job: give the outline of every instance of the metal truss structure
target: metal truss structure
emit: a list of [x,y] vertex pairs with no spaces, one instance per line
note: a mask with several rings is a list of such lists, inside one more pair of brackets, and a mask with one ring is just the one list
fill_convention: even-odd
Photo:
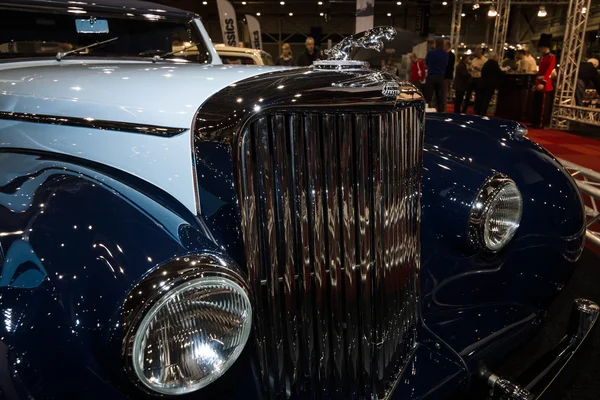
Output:
[[510,12],[510,6],[511,0],[498,0],[496,6],[497,14],[495,22],[495,26],[491,49],[498,53],[500,61],[504,58],[504,47],[506,42]]
[[[565,29],[564,44],[562,52],[555,96],[555,100],[552,117],[551,127],[557,129],[569,129],[569,121],[576,120],[576,121],[586,123],[587,121],[573,118],[582,117],[589,114],[600,113],[600,110],[589,109],[589,111],[581,111],[586,109],[584,108],[575,106],[575,93],[577,86],[577,77],[584,47],[584,42],[588,16],[587,10],[590,10],[591,0],[572,0],[569,5]],[[596,115],[592,120],[599,120],[600,116]]]
[[[567,105],[555,105],[553,116],[553,125],[555,117],[558,121],[559,125],[553,126],[559,129],[568,129],[568,121],[576,122],[600,127],[600,109],[598,108],[583,107]],[[557,114],[557,106],[559,110]]]
[[460,41],[460,36],[462,16],[462,12],[463,0],[455,0],[453,3],[452,16],[451,27],[450,40],[451,48],[457,53],[459,47]]
[[560,159],[559,161],[564,165],[574,179],[581,193],[584,200],[586,219],[586,238],[588,242],[600,248],[600,213],[599,209],[600,193],[600,173],[573,163]]

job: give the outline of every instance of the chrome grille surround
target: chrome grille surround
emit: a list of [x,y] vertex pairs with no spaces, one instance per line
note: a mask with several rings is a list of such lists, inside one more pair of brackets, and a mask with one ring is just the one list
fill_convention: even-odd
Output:
[[242,192],[241,212],[250,284],[253,288],[257,310],[255,330],[265,382],[274,398],[289,398],[308,390],[322,395],[363,398],[384,397],[397,378],[416,343],[415,330],[418,306],[420,156],[422,125],[416,108],[402,108],[385,112],[345,112],[271,111],[256,117],[242,133],[239,182]]
[[[210,187],[214,194],[239,210],[239,229],[218,226],[221,235],[243,235],[240,247],[246,257],[237,261],[246,267],[255,310],[254,333],[256,371],[266,398],[384,398],[393,390],[416,345],[416,326],[418,318],[420,195],[424,107],[421,95],[412,86],[399,83],[390,75],[371,71],[341,72],[300,69],[267,74],[232,85],[208,100],[199,111],[196,119],[194,143],[198,188]],[[398,90],[393,97],[384,90],[386,84],[397,84]],[[210,186],[216,179],[225,180],[221,187]],[[229,157],[232,171],[222,169]]]

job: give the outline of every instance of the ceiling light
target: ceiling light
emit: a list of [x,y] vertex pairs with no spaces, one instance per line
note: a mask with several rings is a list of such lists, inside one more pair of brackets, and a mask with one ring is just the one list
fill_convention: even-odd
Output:
[[289,16],[293,16],[294,14],[290,12],[289,15]]
[[544,6],[540,6],[537,16],[540,17],[545,17],[547,14],[547,12]]
[[285,2],[284,1],[280,1],[280,5],[285,5]]
[[256,13],[257,16],[261,16],[261,13],[259,12]]
[[448,3],[445,1],[443,2],[442,3],[443,6],[447,6]]
[[248,3],[246,1],[242,1],[242,5],[246,5]]
[[320,13],[320,16],[324,16],[324,13]]
[[488,12],[488,16],[491,17],[496,17],[497,15],[497,11],[495,7],[495,6],[491,5],[489,10]]
[[467,14],[463,13],[462,12],[461,17],[465,17],[466,15]]
[[586,14],[587,12],[587,7],[582,7],[581,12],[582,14]]
[[402,3],[403,2],[399,1],[397,3],[398,6],[402,5]]
[[207,5],[209,3],[207,1],[203,1],[203,5]]
[[473,4],[472,8],[474,9],[472,10],[476,10],[480,8],[480,5],[478,3],[474,3],[476,4]]
[[324,2],[320,1],[319,0],[318,5],[323,5],[323,3]]
[[391,13],[387,13],[387,16],[390,17],[393,15]]

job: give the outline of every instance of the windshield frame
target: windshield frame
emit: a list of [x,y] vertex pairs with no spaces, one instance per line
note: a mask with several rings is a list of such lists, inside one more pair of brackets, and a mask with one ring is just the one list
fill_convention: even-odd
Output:
[[[49,6],[43,6],[36,1],[14,2],[16,0],[3,0],[0,4],[0,13],[4,10],[16,12],[64,15],[83,18],[93,16],[99,18],[106,18],[142,21],[152,23],[166,22],[185,25],[194,31],[199,43],[206,51],[206,62],[198,65],[214,64],[215,60],[214,47],[201,28],[201,18],[196,14],[189,12],[181,11],[175,12],[170,9],[158,11],[159,9],[143,9],[117,8],[100,5],[76,4],[77,8],[87,13],[85,14],[71,14],[68,9],[74,5],[70,4],[52,2]],[[153,57],[128,55],[118,56],[87,55],[84,59],[107,60],[139,60],[152,61]],[[0,58],[0,64],[14,62],[20,62],[28,60],[41,60],[56,59],[54,54],[47,55]],[[163,62],[182,62],[174,57],[159,60]],[[69,58],[77,59],[78,55],[74,55]]]

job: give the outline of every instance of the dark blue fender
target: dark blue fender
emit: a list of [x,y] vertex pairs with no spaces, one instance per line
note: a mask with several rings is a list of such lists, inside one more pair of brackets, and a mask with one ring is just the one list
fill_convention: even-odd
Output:
[[[544,315],[544,310],[570,277],[574,261],[581,255],[585,231],[581,198],[569,175],[553,156],[532,141],[514,134],[518,123],[463,115],[429,114],[426,123],[422,208],[422,261],[421,274],[423,318],[427,326],[462,356],[474,372],[478,360],[484,358],[490,363],[518,345],[532,333]],[[494,255],[478,253],[469,247],[466,239],[467,219],[474,196],[483,183],[495,171],[505,174],[515,181],[523,196],[524,203],[522,223],[516,235],[506,248]]]
[[[97,165],[83,166],[37,155],[0,153],[0,272],[0,399],[119,399],[139,397],[140,393],[124,376],[121,359],[122,327],[121,305],[134,284],[148,272],[175,257],[202,252],[225,253],[209,233],[203,221],[195,217],[167,194],[137,179]],[[256,392],[248,357],[244,355],[220,382],[204,393],[207,398],[249,398]]]

